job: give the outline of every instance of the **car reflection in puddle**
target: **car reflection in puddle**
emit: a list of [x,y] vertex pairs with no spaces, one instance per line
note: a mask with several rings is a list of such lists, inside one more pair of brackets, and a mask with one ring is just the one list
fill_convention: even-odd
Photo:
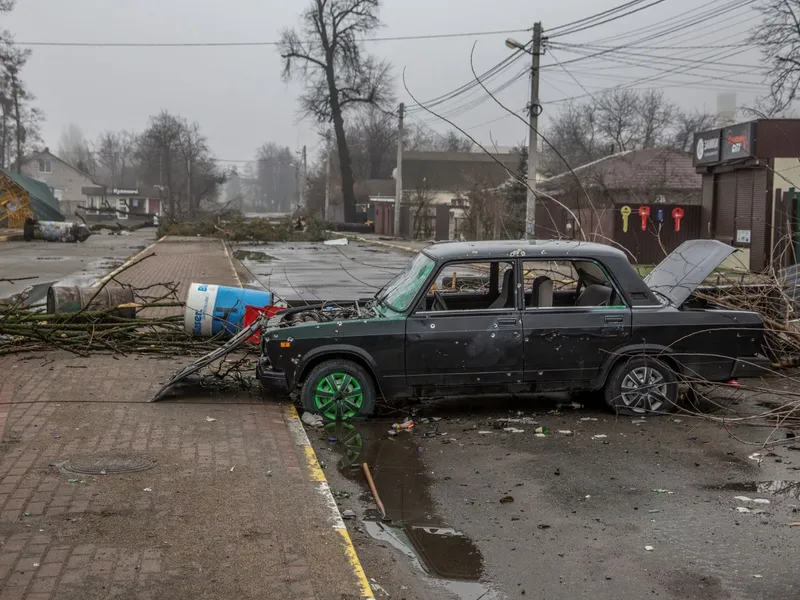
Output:
[[489,600],[500,597],[491,589],[480,581],[483,561],[480,551],[469,537],[446,524],[437,514],[429,491],[431,482],[420,455],[425,450],[417,442],[426,432],[402,432],[390,438],[391,421],[364,421],[347,423],[330,423],[323,429],[323,435],[330,448],[338,454],[337,467],[344,477],[358,483],[363,492],[363,499],[369,504],[374,504],[361,467],[365,461],[369,466],[386,511],[387,519],[381,522],[376,511],[369,511],[363,525],[368,534],[374,539],[387,543],[405,555],[421,570],[428,574],[432,580],[463,600]]

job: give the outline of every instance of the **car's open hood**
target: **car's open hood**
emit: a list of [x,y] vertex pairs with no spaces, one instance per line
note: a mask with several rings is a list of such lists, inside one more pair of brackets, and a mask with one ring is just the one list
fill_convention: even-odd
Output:
[[715,240],[699,239],[684,242],[651,271],[644,279],[649,288],[667,297],[677,306],[683,304],[700,284],[729,256],[734,252],[735,248]]

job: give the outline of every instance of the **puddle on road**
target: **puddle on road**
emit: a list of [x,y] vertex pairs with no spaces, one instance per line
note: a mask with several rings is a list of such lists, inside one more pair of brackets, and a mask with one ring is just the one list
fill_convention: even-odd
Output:
[[790,498],[800,499],[800,481],[778,480],[757,482],[753,481],[747,482],[730,482],[722,484],[704,486],[708,489],[732,492],[745,492],[763,494],[768,494]]
[[257,263],[262,263],[276,260],[274,257],[260,251],[240,250],[234,250],[233,254],[234,258],[244,262]]
[[[437,514],[435,505],[430,495],[431,482],[420,455],[426,450],[418,442],[424,431],[412,433],[402,432],[393,438],[386,435],[392,426],[392,421],[366,421],[351,423],[329,423],[323,430],[320,439],[339,455],[337,467],[343,475],[361,486],[365,503],[375,506],[360,465],[368,463],[374,480],[387,514],[387,522],[368,520],[363,523],[366,530],[374,539],[388,543],[411,559],[416,566],[431,576],[435,583],[442,586],[463,600],[491,600],[498,597],[494,591],[479,581],[482,573],[482,555],[473,541],[463,533],[452,528]],[[435,429],[437,422],[419,428]]]

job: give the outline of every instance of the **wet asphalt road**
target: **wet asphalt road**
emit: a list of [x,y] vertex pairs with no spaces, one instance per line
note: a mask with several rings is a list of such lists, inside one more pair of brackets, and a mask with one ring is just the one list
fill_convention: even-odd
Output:
[[[501,399],[427,401],[418,406],[413,431],[389,436],[391,425],[406,418],[401,413],[382,419],[308,432],[342,508],[356,511],[357,519],[347,521],[368,575],[394,598],[421,599],[559,598],[792,599],[800,597],[796,560],[800,546],[800,513],[800,452],[783,446],[758,461],[749,458],[757,449],[731,439],[729,431],[744,440],[764,441],[772,427],[735,426],[731,428],[689,417],[617,418],[598,407],[557,409],[557,399]],[[381,523],[359,467],[361,462],[368,462],[392,523]],[[542,437],[534,433],[539,425],[550,431]],[[774,435],[781,439],[788,430],[781,428]]]
[[38,240],[30,242],[10,242],[0,243],[0,277],[10,279],[33,276],[37,278],[14,283],[0,282],[0,299],[19,293],[28,287],[33,286],[27,305],[43,300],[49,286],[56,284],[68,286],[89,286],[106,274],[124,263],[129,257],[156,241],[154,228],[144,228],[127,235],[108,235],[105,231],[92,235],[85,243],[60,243]]
[[411,258],[410,254],[399,253],[356,242],[351,242],[345,246],[328,246],[321,243],[311,243],[233,244],[234,258],[240,260],[250,272],[250,281],[245,284],[255,289],[266,287],[286,300],[305,300],[311,303],[330,300],[354,300],[371,297],[388,281],[401,271]]

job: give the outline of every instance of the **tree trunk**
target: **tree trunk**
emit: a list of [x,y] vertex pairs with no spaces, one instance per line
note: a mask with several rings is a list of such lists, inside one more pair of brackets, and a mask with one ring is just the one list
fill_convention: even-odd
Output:
[[0,167],[5,168],[7,167],[7,153],[6,153],[8,141],[8,108],[6,103],[4,100],[1,108],[2,112],[2,126],[0,129]]
[[20,174],[22,155],[22,131],[20,111],[19,106],[19,85],[18,87],[16,76],[12,75],[13,96],[15,116],[16,132],[16,150],[15,171]]
[[330,105],[337,145],[340,167],[343,200],[344,222],[355,222],[356,205],[354,191],[354,181],[350,155],[345,136],[344,122],[337,89],[332,68],[327,68],[327,78],[330,96]]

